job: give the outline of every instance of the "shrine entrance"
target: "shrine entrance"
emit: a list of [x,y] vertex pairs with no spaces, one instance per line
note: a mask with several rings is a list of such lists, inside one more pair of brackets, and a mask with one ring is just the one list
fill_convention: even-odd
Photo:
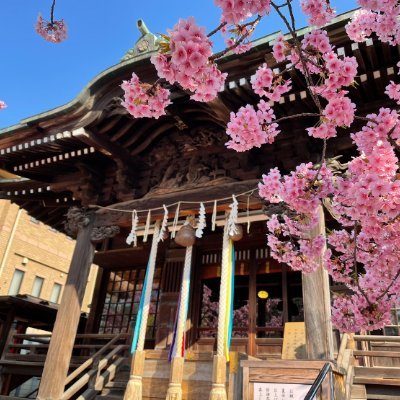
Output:
[[[263,356],[280,355],[285,322],[303,321],[303,307],[301,277],[301,273],[287,270],[286,266],[280,264],[269,258],[268,248],[250,248],[236,251],[233,321],[233,326],[231,350],[243,351],[250,355],[261,357]],[[200,300],[197,330],[197,347],[210,349],[213,345],[217,330],[219,289],[220,281],[219,255],[210,253],[202,256]]]
[[[233,323],[231,350],[259,357],[281,357],[284,322],[303,321],[302,279],[301,273],[291,271],[271,258],[265,239],[265,223],[252,223],[250,233],[246,233],[241,241],[235,243],[235,269]],[[148,253],[146,249],[138,250],[127,248],[123,250],[111,250],[102,254],[103,270],[98,299],[99,303],[94,314],[93,332],[112,334],[131,332],[135,322],[141,296]],[[193,259],[187,333],[187,347],[193,350],[210,351],[215,348],[217,329],[221,265],[221,231],[210,232],[198,243]],[[158,255],[151,296],[150,310],[146,335],[146,348],[169,349],[172,340],[185,251],[168,242]]]

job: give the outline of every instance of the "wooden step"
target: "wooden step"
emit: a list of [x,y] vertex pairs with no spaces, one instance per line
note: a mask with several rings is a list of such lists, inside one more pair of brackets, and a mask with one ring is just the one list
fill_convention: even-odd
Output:
[[105,386],[105,388],[110,389],[125,389],[127,385],[127,381],[110,381],[112,382],[108,382]]
[[367,384],[400,386],[400,368],[392,367],[354,367],[354,384]]
[[351,399],[354,400],[366,400],[367,398],[367,394],[366,390],[365,385],[352,385],[351,392]]
[[367,387],[367,399],[376,400],[399,400],[400,398],[400,387],[389,386],[383,387],[385,386],[380,386],[370,385],[368,386]]
[[367,395],[366,399],[369,400],[399,400],[400,398],[400,391],[397,392],[399,393],[391,395],[381,394]]

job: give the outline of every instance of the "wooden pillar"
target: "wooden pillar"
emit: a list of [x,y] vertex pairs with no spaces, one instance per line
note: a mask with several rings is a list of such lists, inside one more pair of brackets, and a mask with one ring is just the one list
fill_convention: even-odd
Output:
[[37,399],[44,400],[59,400],[64,392],[65,380],[67,376],[76,334],[80,318],[81,311],[81,307],[89,273],[94,254],[94,247],[91,241],[91,237],[94,220],[94,214],[85,214],[78,223],[78,234],[76,244],[69,271],[66,284],[55,322],[42,376]]
[[[310,359],[333,359],[333,336],[331,318],[331,311],[329,281],[329,277],[327,272],[323,266],[323,257],[319,259],[320,266],[315,272],[302,275],[303,302],[304,308],[304,316],[306,332],[306,337],[307,357]],[[325,235],[325,221],[322,206],[319,206],[318,211],[319,222],[315,228],[310,233],[311,238],[321,234]]]
[[258,266],[256,256],[255,249],[251,249],[251,260],[249,264],[249,300],[248,333],[248,341],[247,354],[252,356],[256,356],[257,348],[256,344],[257,336],[257,332],[256,328],[257,322],[257,286],[256,288],[257,280],[257,268]]
[[14,307],[11,307],[8,312],[6,318],[3,322],[1,329],[0,338],[0,358],[2,359],[4,358],[4,354],[3,354],[10,339],[10,331],[12,328],[14,320],[15,315],[15,311]]
[[283,325],[284,323],[289,322],[288,301],[288,288],[287,269],[287,265],[283,263],[282,268],[282,290],[283,310]]

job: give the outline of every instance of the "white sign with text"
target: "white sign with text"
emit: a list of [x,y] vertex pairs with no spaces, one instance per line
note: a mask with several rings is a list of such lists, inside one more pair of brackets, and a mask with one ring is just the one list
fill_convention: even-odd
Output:
[[304,400],[304,398],[310,389],[311,385],[299,384],[292,384],[270,383],[254,383],[254,400]]

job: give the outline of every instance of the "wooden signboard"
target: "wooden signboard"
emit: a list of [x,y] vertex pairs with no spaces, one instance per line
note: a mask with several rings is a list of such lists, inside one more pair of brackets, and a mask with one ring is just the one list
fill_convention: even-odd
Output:
[[[325,364],[325,361],[295,360],[273,360],[269,361],[259,360],[240,361],[243,371],[243,390],[242,400],[303,400],[312,385]],[[322,393],[316,397],[320,400],[333,400],[329,385],[329,378],[326,378],[322,385]]]
[[302,359],[306,359],[306,346],[305,323],[303,322],[289,322],[285,323],[283,344],[282,351],[282,359],[289,360]]
[[297,384],[291,384],[269,383],[254,383],[254,390],[253,399],[256,400],[303,400],[310,389],[311,385]]

